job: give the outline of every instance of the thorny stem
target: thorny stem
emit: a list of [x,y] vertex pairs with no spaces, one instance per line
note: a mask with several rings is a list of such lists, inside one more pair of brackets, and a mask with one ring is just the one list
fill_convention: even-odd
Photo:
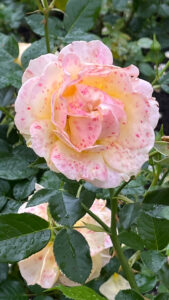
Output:
[[[134,275],[123,252],[118,238],[116,226],[116,218],[118,203],[117,204],[117,199],[113,197],[113,191],[114,190],[110,189],[110,193],[111,209],[111,233],[110,235],[113,245],[114,248],[121,264],[123,270],[130,284],[131,288],[135,290],[136,292],[140,294],[140,292],[138,288],[135,280]],[[122,188],[122,185],[120,190],[120,187],[117,192],[116,190],[116,196],[118,195],[117,193],[121,191],[121,190],[124,186],[124,183]]]

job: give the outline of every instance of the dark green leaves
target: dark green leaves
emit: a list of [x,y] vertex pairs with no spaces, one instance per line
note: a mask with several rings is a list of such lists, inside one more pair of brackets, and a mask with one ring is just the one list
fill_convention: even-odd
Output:
[[143,262],[148,268],[149,269],[153,272],[156,273],[160,270],[164,263],[165,263],[166,259],[162,254],[157,251],[149,251],[151,250],[143,252],[141,254],[141,258]]
[[64,21],[65,29],[69,32],[79,29],[85,32],[86,31],[90,30],[94,25],[97,19],[98,15],[101,5],[101,1],[99,0],[92,1],[88,0],[80,0],[82,1],[76,0],[69,0],[67,4],[65,14]]
[[143,299],[139,294],[132,290],[123,290],[122,292],[121,290],[115,298],[115,300],[143,300]]
[[149,249],[156,250],[160,250],[164,248],[169,242],[168,230],[169,226],[169,220],[164,219],[160,219],[154,218],[148,215],[149,214],[142,213],[139,218],[137,223],[138,225],[138,231],[140,236],[144,242],[145,246]]
[[37,216],[30,214],[25,213],[23,214],[15,214],[1,215],[0,218],[0,262],[14,262],[19,261],[42,249],[48,242],[50,238],[50,231],[48,228],[48,223],[43,219]]
[[27,205],[27,207],[35,206],[43,203],[49,202],[49,199],[53,199],[55,201],[57,197],[58,193],[58,191],[54,190],[42,189],[38,191],[32,196]]
[[54,253],[57,263],[62,271],[67,277],[76,282],[80,283],[84,283],[87,279],[89,277],[92,267],[92,262],[91,260],[89,247],[86,241],[82,235],[77,231],[70,229],[62,229],[56,236],[54,243]]
[[56,288],[61,291],[64,295],[71,299],[76,300],[106,300],[106,299],[98,294],[93,290],[88,287],[84,286],[73,287],[59,286]]
[[[33,14],[25,18],[26,20],[26,21],[31,28],[33,32],[34,32],[38,35],[43,36],[45,36],[44,25],[44,16],[40,14]],[[49,17],[49,35],[52,37],[62,36],[64,34],[63,27],[63,22],[61,22],[58,18],[54,17]]]
[[3,155],[0,155],[0,178],[11,180],[24,179],[36,174],[38,170],[29,167],[30,164],[35,160],[36,156],[32,150],[31,149],[24,146],[19,146]]
[[[21,59],[23,67],[26,68],[28,65],[30,60],[35,58],[39,57],[39,56],[47,53],[46,46],[45,38],[43,38],[41,39],[36,41],[32,43],[32,45],[27,49],[24,52]],[[51,48],[53,48],[53,40],[51,40]]]
[[141,238],[136,233],[129,231],[131,232],[124,231],[120,233],[119,238],[121,242],[130,247],[137,250],[143,250],[144,248],[144,244]]
[[60,191],[56,191],[56,198],[51,198],[49,201],[49,206],[52,217],[59,223],[62,225],[66,225],[71,226],[85,213],[81,207],[81,204],[78,198],[76,198],[65,192],[66,193],[64,193]]
[[18,281],[10,280],[6,280],[5,282],[1,283],[0,288],[0,300],[28,300],[28,297],[25,292],[24,286]]
[[158,187],[152,190],[147,192],[144,199],[144,203],[159,204],[165,205],[169,205],[169,187],[165,186],[167,187]]

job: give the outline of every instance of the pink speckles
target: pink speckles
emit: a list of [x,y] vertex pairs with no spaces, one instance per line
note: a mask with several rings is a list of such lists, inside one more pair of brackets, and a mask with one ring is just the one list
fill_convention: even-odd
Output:
[[140,135],[138,134],[135,135],[137,136],[135,137],[140,138]]
[[37,125],[36,124],[35,129],[41,130],[43,128],[39,125]]
[[41,87],[44,85],[42,83],[38,83],[38,86]]
[[31,110],[31,107],[27,107],[27,110]]
[[25,119],[26,118],[21,118],[21,121],[24,121]]

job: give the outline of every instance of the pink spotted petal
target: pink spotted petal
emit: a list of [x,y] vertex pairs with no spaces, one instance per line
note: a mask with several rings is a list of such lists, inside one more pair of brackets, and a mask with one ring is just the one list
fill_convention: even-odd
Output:
[[132,77],[137,78],[139,75],[139,70],[135,65],[131,65],[123,69],[124,71],[128,73],[128,75],[130,75]]
[[100,153],[90,152],[83,152],[79,153],[70,148],[60,141],[57,141],[51,155],[51,159],[53,163],[60,172],[70,179],[79,181],[81,179],[93,180],[97,178],[102,181],[106,180],[106,176],[107,176],[105,164],[102,157]]
[[80,60],[78,56],[76,54],[71,53],[67,54],[67,55],[63,57],[62,65],[65,73],[71,74],[73,75],[77,75],[80,71],[82,69],[82,65]]
[[17,127],[21,134],[29,134],[29,130],[31,125],[36,119],[31,109],[30,103],[31,101],[31,96],[32,92],[37,84],[38,84],[38,78],[33,78],[28,82],[27,82],[23,85],[19,91],[17,98],[15,102],[15,109],[16,113],[15,118],[15,123]]
[[21,88],[18,94],[15,104],[15,108],[16,112],[15,121],[17,127],[22,134],[29,134],[29,129],[33,121],[41,119],[51,119],[51,98],[54,92],[59,88],[61,84],[63,79],[62,75],[62,71],[59,69],[55,63],[50,63],[47,67],[44,73],[40,78],[36,77],[29,79]]
[[53,124],[57,126],[61,130],[65,128],[67,119],[67,104],[65,99],[58,96],[58,91],[56,91],[52,96],[51,108],[52,114],[52,120]]
[[115,114],[113,114],[112,107],[107,105],[102,104],[102,105],[99,106],[102,118],[102,129],[101,133],[99,137],[101,139],[107,137],[111,137],[113,136],[115,138],[119,135],[120,131],[120,123]]
[[59,276],[59,269],[56,263],[53,252],[53,244],[49,243],[45,248],[35,254],[34,254],[28,258],[23,260],[18,263],[20,272],[22,276],[26,281],[28,285],[33,285],[37,284],[44,288],[51,288],[57,280]]
[[33,122],[30,128],[30,132],[32,145],[31,146],[35,153],[41,157],[45,157],[47,161],[49,159],[51,151],[54,146],[54,145],[57,140],[57,138],[54,132],[54,127],[49,120],[41,120],[43,121],[39,121]]
[[30,61],[28,66],[23,75],[22,79],[22,83],[24,83],[31,78],[36,76],[40,76],[44,71],[47,65],[52,62],[57,62],[57,56],[53,54],[44,54],[46,55],[41,55],[41,56],[35,59],[31,60]]
[[60,53],[58,57],[58,60],[63,61],[65,56],[69,54],[73,54],[77,55],[83,64],[88,63],[104,65],[112,65],[113,61],[112,54],[108,47],[104,45],[101,41],[97,40],[95,41],[88,42],[82,41],[78,41],[71,44],[63,48]]
[[148,153],[147,149],[135,149],[131,150],[123,148],[120,146],[115,145],[113,149],[113,146],[112,149],[105,151],[103,154],[105,162],[110,168],[111,171],[115,173],[121,175],[121,180],[123,180],[128,181],[132,175],[137,175],[141,167],[148,158]]
[[25,203],[21,205],[18,211],[18,213],[31,213],[36,215],[46,220],[47,222],[48,220],[47,208],[48,204],[46,203],[45,203],[35,206],[30,207],[26,207],[26,206],[28,202],[23,202]]
[[101,132],[101,123],[99,117],[100,116],[97,116],[93,118],[87,118],[81,117],[83,118],[77,117],[71,117],[69,118],[70,138],[71,142],[78,148],[81,150],[82,150],[94,145],[98,138]]

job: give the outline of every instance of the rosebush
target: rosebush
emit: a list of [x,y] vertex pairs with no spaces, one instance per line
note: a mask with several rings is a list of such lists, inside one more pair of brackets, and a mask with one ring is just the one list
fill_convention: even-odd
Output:
[[[169,0],[136,1],[132,0],[35,0],[4,0],[0,5],[0,299],[21,300],[88,300],[139,300],[143,299],[162,300],[169,298],[169,263],[169,239],[168,235],[169,221],[169,155],[168,106],[169,80],[168,63],[169,32],[168,28]],[[154,129],[160,116],[158,124],[154,135]],[[159,113],[155,96],[159,103]]]

